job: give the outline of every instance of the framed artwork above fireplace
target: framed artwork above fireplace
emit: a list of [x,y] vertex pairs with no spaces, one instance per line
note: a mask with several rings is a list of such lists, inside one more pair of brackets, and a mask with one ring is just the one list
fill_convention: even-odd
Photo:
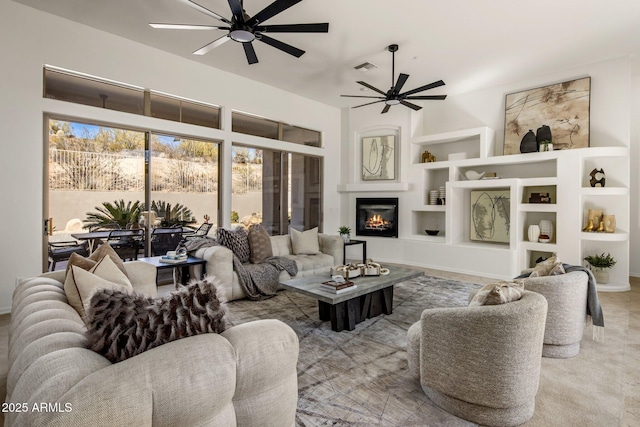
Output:
[[395,135],[387,135],[385,136],[362,137],[362,179],[366,181],[371,180],[395,180],[396,153],[395,146]]

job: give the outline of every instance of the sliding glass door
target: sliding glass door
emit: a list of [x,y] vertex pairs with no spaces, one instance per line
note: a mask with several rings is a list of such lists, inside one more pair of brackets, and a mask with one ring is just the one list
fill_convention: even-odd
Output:
[[260,222],[270,235],[288,234],[289,225],[301,231],[321,225],[322,196],[322,163],[320,158],[271,150],[242,146],[235,144],[232,151],[232,227],[242,226],[247,227]]
[[[177,136],[71,121],[49,120],[47,192],[45,199],[45,227],[48,232],[47,252],[56,246],[48,243],[70,242],[95,244],[104,239],[86,239],[83,233],[117,229],[144,228],[146,233],[145,245],[140,255],[153,253],[153,240],[148,240],[152,232],[156,228],[183,227],[184,231],[194,230],[204,223],[217,224],[219,200],[218,142],[187,139]],[[55,267],[64,268],[63,258]]]

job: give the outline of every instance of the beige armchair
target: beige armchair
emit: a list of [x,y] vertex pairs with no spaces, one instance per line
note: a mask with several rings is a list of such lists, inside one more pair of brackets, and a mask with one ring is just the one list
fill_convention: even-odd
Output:
[[580,343],[584,332],[587,303],[588,275],[581,271],[575,271],[566,274],[526,278],[524,282],[525,289],[541,294],[548,300],[548,312],[544,337],[543,356],[553,358],[568,358],[576,356],[580,350]]
[[498,305],[426,309],[419,320],[408,330],[407,354],[410,372],[419,377],[423,390],[434,403],[452,414],[475,423],[491,426],[512,426],[522,424],[533,416],[540,375],[542,346],[547,312],[547,302],[542,295],[524,290],[521,300]]

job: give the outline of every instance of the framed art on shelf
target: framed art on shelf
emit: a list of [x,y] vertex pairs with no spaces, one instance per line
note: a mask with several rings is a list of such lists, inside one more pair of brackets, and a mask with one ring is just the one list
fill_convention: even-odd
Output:
[[553,150],[559,150],[589,147],[590,119],[590,77],[578,79],[513,93],[505,95],[505,130],[503,155],[520,154],[520,144],[525,134],[531,129],[534,133],[541,126],[546,125],[550,127],[552,138]]
[[510,192],[508,188],[504,190],[472,190],[470,203],[471,209],[470,240],[499,243],[509,243],[510,239]]
[[362,180],[395,180],[395,167],[396,163],[395,154],[395,135],[387,135],[389,136],[362,137]]

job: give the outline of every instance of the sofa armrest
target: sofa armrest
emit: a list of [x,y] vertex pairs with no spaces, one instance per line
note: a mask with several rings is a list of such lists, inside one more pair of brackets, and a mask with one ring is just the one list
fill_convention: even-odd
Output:
[[344,241],[340,236],[330,235],[319,233],[318,235],[320,251],[325,254],[332,256],[334,259],[334,265],[338,265],[342,264],[343,260],[342,258],[343,256]]
[[297,365],[299,349],[298,338],[293,329],[279,320],[269,319],[245,323],[226,330],[222,334],[233,346],[237,359],[237,368],[236,391],[233,400],[236,411],[237,426],[252,426],[259,425],[265,427],[295,426],[295,417],[298,397],[297,376]]
[[[195,253],[196,257],[206,260],[206,272],[207,276],[213,276],[217,278],[223,286],[227,300],[232,300],[233,266],[233,252],[225,246],[219,245],[197,249]],[[199,265],[194,268],[195,277],[200,277],[201,273]]]

